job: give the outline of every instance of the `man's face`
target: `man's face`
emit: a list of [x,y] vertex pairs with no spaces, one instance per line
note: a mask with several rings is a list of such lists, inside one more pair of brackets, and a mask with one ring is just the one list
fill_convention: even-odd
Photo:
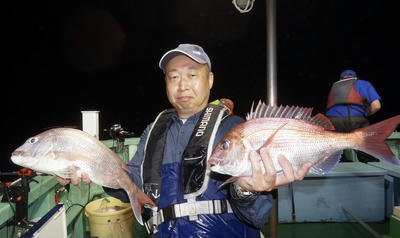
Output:
[[170,102],[177,111],[180,118],[187,118],[202,110],[208,103],[210,92],[213,82],[213,76],[212,72],[209,72],[207,65],[200,64],[185,55],[179,55],[170,60],[167,65],[166,68],[165,78],[167,95]]

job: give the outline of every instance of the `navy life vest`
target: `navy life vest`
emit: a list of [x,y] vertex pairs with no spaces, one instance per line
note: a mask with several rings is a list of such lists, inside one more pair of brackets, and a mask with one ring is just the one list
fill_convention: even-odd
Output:
[[336,105],[343,104],[347,105],[352,104],[360,105],[361,106],[365,108],[366,105],[368,105],[368,102],[365,97],[364,97],[356,91],[354,86],[357,79],[355,78],[351,78],[353,79],[344,80],[336,82],[333,84],[331,90],[329,94],[327,106],[327,110]]
[[[183,186],[184,196],[185,199],[201,196],[207,188],[209,177],[209,167],[207,160],[212,152],[214,139],[219,126],[222,120],[229,115],[229,109],[221,103],[217,104],[210,103],[203,111],[195,127],[183,154],[182,153],[181,180]],[[143,188],[145,193],[158,205],[161,188],[161,169],[168,130],[172,122],[172,115],[176,109],[167,109],[159,114],[153,124],[149,132],[145,146],[144,159],[142,166],[143,182]]]

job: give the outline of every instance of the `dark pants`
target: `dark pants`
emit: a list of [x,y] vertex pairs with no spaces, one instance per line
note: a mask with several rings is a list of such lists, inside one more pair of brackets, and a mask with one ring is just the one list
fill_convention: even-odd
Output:
[[[364,117],[329,117],[330,120],[338,132],[349,132],[359,128],[361,128],[369,125],[369,124],[368,120]],[[365,163],[370,162],[374,162],[379,161],[379,160],[361,151],[356,151],[358,160]],[[340,162],[347,162],[351,161],[346,158],[346,157],[342,155]]]
[[351,117],[350,118],[346,117],[329,117],[330,120],[334,126],[336,130],[336,131],[343,132],[349,132],[359,128],[361,128],[369,125],[369,124],[368,120],[364,117],[360,117]]

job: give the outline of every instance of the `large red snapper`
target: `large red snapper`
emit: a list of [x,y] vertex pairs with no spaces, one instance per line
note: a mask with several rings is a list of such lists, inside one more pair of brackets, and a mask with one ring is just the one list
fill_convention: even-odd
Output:
[[80,178],[81,173],[87,173],[91,181],[100,185],[116,189],[123,188],[127,193],[136,218],[140,224],[143,224],[141,214],[141,206],[144,202],[154,206],[153,201],[139,188],[134,184],[125,171],[129,171],[129,169],[122,159],[101,142],[94,137],[80,130],[68,128],[57,128],[48,130],[29,139],[12,153],[11,160],[16,164],[33,170],[52,175],[56,175],[65,178],[71,178],[71,171],[67,168],[74,165],[77,169],[77,174]]
[[277,172],[282,172],[281,167],[278,162],[278,157],[283,155],[290,161],[295,171],[299,169],[307,162],[313,162],[310,173],[321,174],[327,173],[339,162],[343,149],[351,148],[365,152],[379,159],[390,163],[396,166],[400,166],[400,161],[393,155],[388,146],[384,141],[392,132],[400,122],[400,115],[391,118],[373,125],[355,130],[349,133],[336,132],[328,118],[321,114],[311,117],[312,108],[286,107],[277,107],[266,105],[260,102],[254,111],[247,115],[247,121],[238,125],[225,135],[217,145],[208,161],[211,165],[211,171],[231,175],[235,177],[252,175],[251,163],[249,159],[249,151],[259,151],[263,147],[268,148],[268,155],[272,159]]

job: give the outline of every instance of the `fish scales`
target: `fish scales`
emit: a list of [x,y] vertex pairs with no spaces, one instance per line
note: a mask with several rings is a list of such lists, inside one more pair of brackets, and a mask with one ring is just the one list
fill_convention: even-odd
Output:
[[366,128],[362,128],[349,133],[342,133],[335,131],[328,118],[321,114],[311,117],[312,108],[288,107],[279,107],[270,106],[260,102],[255,110],[248,114],[246,122],[240,124],[234,128],[219,142],[208,161],[212,166],[211,171],[238,176],[251,176],[252,172],[249,156],[250,151],[259,151],[263,147],[267,148],[268,155],[272,160],[277,171],[281,172],[281,168],[278,162],[278,156],[283,155],[290,161],[295,171],[299,170],[307,161],[313,164],[310,170],[311,173],[324,174],[328,172],[338,163],[343,149],[351,148],[363,151],[395,165],[400,167],[400,163],[384,142],[385,138],[393,131],[400,122],[400,116],[396,116]]
[[[242,134],[247,136],[242,137],[251,144],[253,150],[259,150],[264,144],[267,138],[269,138],[280,126],[285,125],[273,136],[273,142],[268,146],[271,158],[277,158],[279,154],[287,155],[287,157],[297,170],[300,168],[302,164],[306,162],[305,159],[311,158],[320,159],[325,155],[320,152],[327,151],[332,152],[343,147],[356,147],[355,143],[349,144],[346,134],[331,133],[324,131],[321,127],[308,123],[304,123],[299,120],[292,120],[273,118],[268,118],[264,119],[257,119],[253,121],[252,125],[248,126],[244,126]],[[281,169],[277,160],[274,160],[274,164],[278,171]],[[294,145],[290,147],[284,146],[288,144]],[[296,155],[301,155],[305,158],[300,158]],[[247,177],[249,176],[251,171],[248,171]]]
[[141,205],[144,203],[154,205],[153,201],[136,186],[131,180],[126,172],[130,170],[120,157],[101,142],[94,137],[80,130],[68,128],[54,128],[46,131],[29,139],[12,153],[11,159],[14,163],[46,174],[55,175],[65,178],[71,178],[71,172],[68,167],[73,166],[77,168],[76,172],[79,178],[82,173],[86,173],[92,182],[107,187],[116,189],[123,188],[127,193],[129,198],[136,218],[140,224],[143,224],[141,216]]

